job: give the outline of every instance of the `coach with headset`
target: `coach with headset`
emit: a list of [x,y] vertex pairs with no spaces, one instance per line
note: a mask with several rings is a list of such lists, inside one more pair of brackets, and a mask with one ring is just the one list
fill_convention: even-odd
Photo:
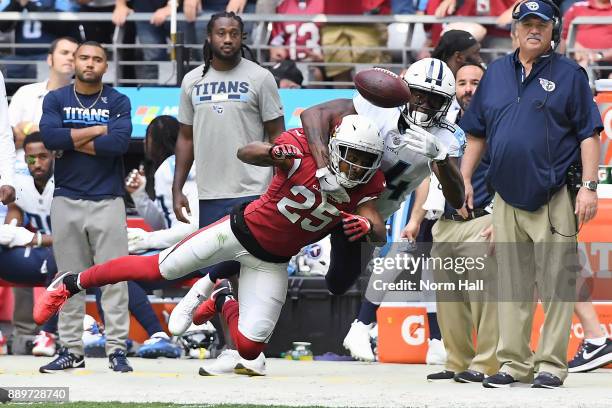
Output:
[[[519,45],[516,51],[491,63],[459,125],[468,133],[468,142],[461,168],[465,180],[466,204],[470,208],[473,203],[472,175],[487,144],[492,158],[487,180],[495,191],[493,215],[493,225],[499,274],[499,341],[497,355],[501,367],[498,373],[485,379],[483,385],[488,388],[507,387],[516,382],[533,383],[534,388],[555,388],[561,386],[567,375],[566,355],[569,338],[575,290],[576,264],[576,237],[579,226],[593,218],[597,211],[597,170],[599,158],[599,133],[603,128],[585,71],[574,62],[554,51],[558,44],[562,25],[559,9],[549,0],[530,0],[516,5],[513,13]],[[546,315],[535,357],[529,347],[534,309],[534,298],[542,301]]]

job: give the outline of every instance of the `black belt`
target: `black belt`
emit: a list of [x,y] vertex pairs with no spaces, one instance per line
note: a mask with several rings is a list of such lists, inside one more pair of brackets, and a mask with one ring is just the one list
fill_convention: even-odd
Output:
[[486,215],[490,214],[489,212],[484,209],[478,208],[477,208],[468,213],[468,218],[463,218],[463,216],[457,213],[451,214],[443,214],[442,218],[448,220],[463,222],[472,220]]

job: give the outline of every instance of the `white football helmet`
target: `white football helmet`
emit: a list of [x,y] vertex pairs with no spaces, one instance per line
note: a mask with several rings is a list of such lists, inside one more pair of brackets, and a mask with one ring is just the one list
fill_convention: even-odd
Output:
[[[368,182],[379,167],[384,153],[384,140],[376,124],[366,117],[357,115],[346,115],[335,129],[329,140],[330,164],[331,170],[335,175],[339,184],[346,188],[353,188],[360,184],[364,184]],[[349,160],[348,155],[358,152],[364,157],[360,163]],[[341,170],[341,162],[348,164],[348,168]]]
[[434,107],[420,107],[428,113],[417,110],[415,106],[411,108],[407,103],[402,111],[403,118],[408,122],[424,128],[432,126],[436,122],[445,117],[455,95],[455,79],[453,74],[449,67],[442,60],[431,58],[425,58],[412,64],[407,70],[402,77],[408,84],[412,92],[417,91],[421,91],[433,94],[429,102],[436,102]]

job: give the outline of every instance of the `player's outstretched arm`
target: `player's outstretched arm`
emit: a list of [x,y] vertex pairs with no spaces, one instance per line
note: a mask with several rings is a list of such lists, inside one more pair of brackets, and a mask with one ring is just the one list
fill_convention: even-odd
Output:
[[303,129],[306,135],[311,152],[319,169],[328,166],[329,162],[328,142],[330,133],[342,117],[357,113],[354,107],[352,99],[338,99],[313,106],[303,111],[300,116]]
[[285,170],[289,170],[293,164],[293,159],[303,157],[302,153],[297,147],[290,144],[281,144],[273,145],[269,143],[261,142],[252,142],[238,149],[237,153],[237,157],[242,161],[249,164],[265,167],[274,166],[281,168]]
[[433,162],[432,170],[433,170],[441,184],[443,194],[446,199],[453,208],[458,209],[463,206],[465,198],[464,191],[464,184],[463,179],[459,170],[457,158],[447,157],[443,160]]

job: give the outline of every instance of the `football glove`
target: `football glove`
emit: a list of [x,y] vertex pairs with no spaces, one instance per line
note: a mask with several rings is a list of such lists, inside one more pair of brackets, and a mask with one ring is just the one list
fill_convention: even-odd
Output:
[[18,246],[26,246],[30,244],[34,238],[35,234],[25,228],[16,226],[17,220],[13,218],[9,224],[4,224],[0,225],[0,245],[7,246],[11,248]]
[[336,176],[332,174],[329,169],[329,168],[325,167],[317,170],[315,174],[319,182],[320,186],[324,199],[328,196],[338,203],[348,203],[350,200],[350,198],[344,187],[341,186],[337,180]]
[[129,253],[136,253],[143,252],[150,249],[149,238],[148,232],[140,228],[127,228],[128,242],[128,249]]
[[370,233],[371,229],[371,225],[370,221],[366,218],[362,216],[348,213],[341,211],[340,213],[342,217],[343,223],[344,233],[348,238],[349,241],[352,242],[356,241]]
[[271,147],[269,153],[271,157],[275,160],[283,160],[289,158],[302,158],[303,154],[297,147],[290,144],[278,144],[280,145],[275,145]]
[[125,182],[126,190],[132,195],[146,195],[145,189],[146,185],[146,177],[142,173],[142,172],[137,169],[133,169],[127,177],[126,176]]
[[425,156],[431,160],[438,161],[444,160],[448,153],[447,149],[434,135],[418,126],[410,126],[405,132],[406,137],[405,141],[408,148],[420,154]]

